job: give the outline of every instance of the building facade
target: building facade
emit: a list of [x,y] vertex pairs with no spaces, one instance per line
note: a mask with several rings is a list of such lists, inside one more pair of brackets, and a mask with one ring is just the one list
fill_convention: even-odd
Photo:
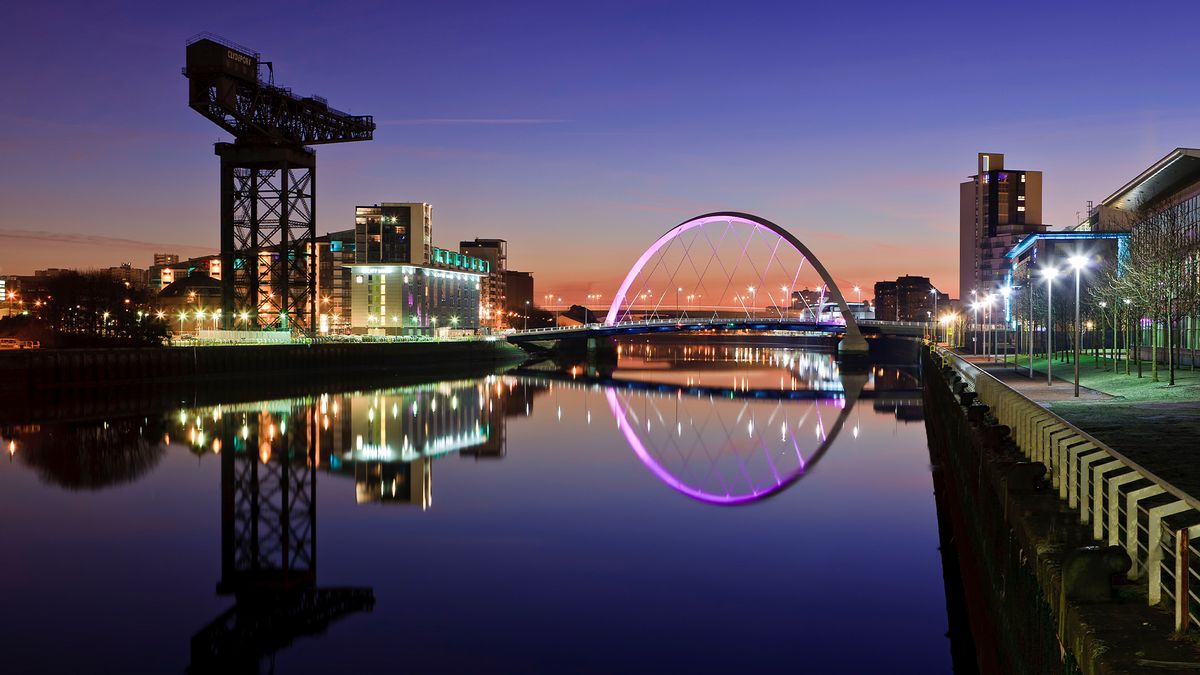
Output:
[[507,241],[502,239],[487,239],[477,238],[471,241],[460,241],[459,251],[464,254],[486,260],[489,264],[491,271],[486,279],[482,281],[481,319],[484,326],[493,329],[499,329],[507,326],[504,310],[507,306],[506,274],[507,270]]
[[918,276],[902,276],[893,281],[881,281],[874,284],[875,302],[874,319],[889,321],[909,321],[924,322],[932,320],[935,312],[941,313],[951,308],[950,297],[946,294],[936,290],[928,277]]
[[317,275],[318,333],[349,333],[352,298],[351,272],[348,266],[355,263],[356,230],[350,229],[326,234],[316,240]]
[[[999,153],[979,153],[977,157],[977,172],[967,181],[960,184],[960,247],[959,296],[965,298],[974,290],[984,293],[1003,285],[1008,273],[1007,252],[1028,235],[1046,231],[1047,227],[1042,222],[1042,172],[1005,169],[1004,155]],[[876,314],[886,318],[886,312],[879,310]]]
[[488,261],[433,247],[430,254],[436,266],[421,266],[392,263],[348,265],[351,284],[350,331],[355,334],[389,336],[444,336],[476,333],[480,327],[481,282],[488,274]]
[[395,203],[384,202],[371,206],[357,206],[355,214],[355,264],[404,263],[421,266],[429,264],[432,252],[432,205],[425,203]]
[[517,325],[514,321],[514,315],[524,316],[534,304],[534,279],[532,273],[512,270],[505,270],[505,303],[504,308],[509,315],[509,325]]

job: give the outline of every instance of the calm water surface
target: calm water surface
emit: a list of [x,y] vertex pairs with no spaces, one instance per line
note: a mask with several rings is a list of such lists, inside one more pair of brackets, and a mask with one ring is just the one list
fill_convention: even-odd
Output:
[[616,373],[537,366],[485,378],[284,400],[177,407],[138,418],[0,425],[0,635],[4,672],[254,672],[309,673],[339,670],[403,672],[949,672],[950,658],[941,559],[917,378],[903,369],[876,367],[868,375],[842,376],[828,355],[753,346],[694,346],[625,344]]

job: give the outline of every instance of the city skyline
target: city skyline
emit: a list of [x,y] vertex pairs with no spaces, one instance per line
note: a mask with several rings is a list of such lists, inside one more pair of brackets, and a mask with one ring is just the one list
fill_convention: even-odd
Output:
[[[1044,223],[1071,226],[1088,200],[1099,201],[1171,148],[1193,144],[1188,125],[1197,94],[1170,84],[1184,77],[1183,45],[1147,38],[1152,25],[1130,26],[1098,51],[1094,39],[1120,18],[1116,10],[1041,7],[1022,16],[986,18],[1007,40],[1003,58],[979,51],[974,27],[988,10],[958,7],[936,13],[879,5],[871,22],[852,21],[849,8],[800,9],[767,4],[736,14],[668,3],[580,8],[537,3],[510,9],[475,5],[469,14],[431,7],[361,6],[361,12],[314,8],[286,20],[293,32],[274,30],[279,15],[270,9],[192,9],[133,3],[114,15],[82,4],[61,3],[17,8],[2,50],[6,63],[25,63],[2,76],[11,101],[0,141],[0,274],[27,274],[45,267],[146,266],[156,250],[191,256],[217,251],[217,166],[210,143],[229,139],[186,107],[183,42],[195,32],[212,31],[261,51],[285,86],[322,95],[354,114],[373,114],[379,126],[373,142],[321,149],[317,233],[350,228],[355,204],[400,200],[426,201],[437,208],[435,245],[480,237],[505,237],[513,247],[511,267],[534,272],[541,292],[580,297],[597,291],[610,297],[629,265],[654,237],[696,214],[719,210],[753,211],[782,224],[807,243],[844,287],[919,273],[957,298],[957,185],[973,172],[976,152],[1004,152],[1012,163],[1045,172]],[[99,32],[90,28],[116,19],[123,29]],[[413,26],[390,40],[389,24]],[[1087,105],[1104,90],[1103,110]],[[582,260],[561,253],[587,250]],[[1005,105],[1006,96],[1031,105]],[[1144,72],[1147,58],[1161,66]]]

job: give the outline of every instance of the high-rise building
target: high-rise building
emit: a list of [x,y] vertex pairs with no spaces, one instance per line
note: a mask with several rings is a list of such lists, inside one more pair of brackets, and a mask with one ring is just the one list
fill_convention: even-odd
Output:
[[178,254],[162,253],[154,253],[154,266],[167,266],[177,264],[180,259]]
[[917,276],[902,276],[893,281],[883,281],[875,283],[874,288],[875,310],[874,317],[879,320],[892,321],[931,321],[935,310],[940,314],[942,310],[951,308],[949,295],[936,290],[929,277]]
[[425,203],[392,203],[384,202],[376,205],[356,207],[355,222],[355,264],[390,263],[405,263],[415,265],[428,265],[430,261],[432,230],[432,205]]
[[480,316],[482,325],[496,330],[504,326],[504,309],[507,305],[506,300],[507,242],[502,239],[489,239],[477,238],[472,241],[460,241],[460,253],[480,258],[489,262],[491,271],[483,281],[482,287]]
[[524,315],[534,303],[534,279],[532,273],[512,270],[505,270],[505,310],[509,312]]
[[[966,182],[960,184],[960,297],[967,297],[972,290],[986,292],[1004,285],[1008,269],[1005,254],[1027,235],[1046,231],[1047,226],[1042,223],[1042,175],[1041,171],[1011,170],[1004,168],[1004,155],[997,153],[978,153],[977,172]],[[876,313],[881,318],[888,318],[886,314]]]

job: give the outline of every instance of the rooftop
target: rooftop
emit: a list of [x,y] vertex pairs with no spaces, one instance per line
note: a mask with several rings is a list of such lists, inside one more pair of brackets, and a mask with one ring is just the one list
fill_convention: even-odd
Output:
[[1130,181],[1101,202],[1105,206],[1127,212],[1136,211],[1146,204],[1187,184],[1200,178],[1200,149],[1184,148],[1177,148],[1171,152]]

